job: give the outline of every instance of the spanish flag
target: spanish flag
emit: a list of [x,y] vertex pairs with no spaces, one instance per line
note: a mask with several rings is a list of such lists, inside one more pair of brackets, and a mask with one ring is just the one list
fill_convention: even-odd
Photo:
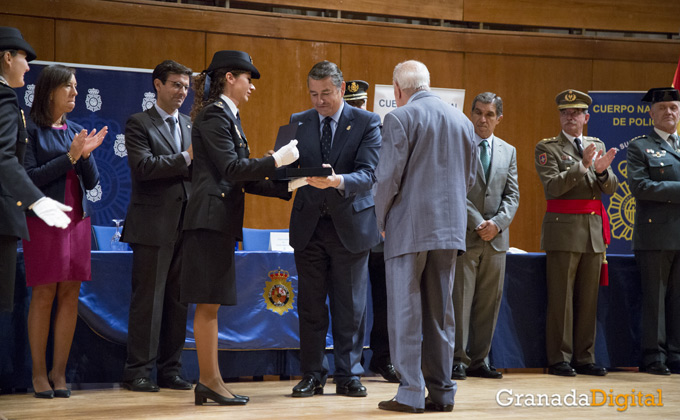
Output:
[[678,65],[674,76],[672,86],[677,89],[680,89],[680,58],[678,64]]

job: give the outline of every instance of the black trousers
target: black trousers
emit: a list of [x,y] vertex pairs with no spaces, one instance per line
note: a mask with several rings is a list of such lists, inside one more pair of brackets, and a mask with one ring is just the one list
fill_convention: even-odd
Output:
[[124,373],[124,381],[130,381],[137,378],[150,377],[152,369],[156,364],[158,377],[165,378],[181,374],[181,365],[180,358],[185,341],[187,318],[187,305],[180,303],[181,247],[182,235],[172,246],[162,247],[132,244],[133,253],[132,290],[128,329],[127,356]]

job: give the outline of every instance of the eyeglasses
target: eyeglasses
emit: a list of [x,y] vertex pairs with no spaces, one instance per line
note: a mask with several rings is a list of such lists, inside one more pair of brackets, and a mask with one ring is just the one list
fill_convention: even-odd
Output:
[[189,85],[186,85],[179,82],[173,81],[166,81],[166,83],[169,83],[175,90],[179,90],[184,89],[182,90],[188,91],[190,87]]
[[576,117],[582,115],[585,111],[581,109],[573,108],[569,109],[564,109],[560,110],[560,115],[564,117],[570,116],[571,117]]

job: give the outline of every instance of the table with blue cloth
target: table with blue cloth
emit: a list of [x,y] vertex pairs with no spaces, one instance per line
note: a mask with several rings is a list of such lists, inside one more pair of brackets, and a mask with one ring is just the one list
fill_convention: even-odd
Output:
[[[221,308],[219,314],[219,354],[222,373],[225,378],[271,375],[299,375],[299,337],[297,311],[297,275],[292,252],[236,252],[236,265],[238,305]],[[125,360],[132,257],[132,252],[92,251],[92,281],[83,283],[81,289],[78,322],[67,370],[67,380],[72,383],[115,383],[121,380]],[[545,253],[508,254],[503,298],[490,356],[492,364],[498,368],[540,368],[546,366],[545,343],[546,290],[545,269]],[[598,363],[608,367],[638,366],[641,357],[640,344],[640,276],[633,257],[628,255],[608,255],[610,286],[602,286],[599,291],[596,359]],[[31,365],[26,323],[30,291],[25,285],[22,253],[18,258],[17,282],[14,313],[0,313],[0,388],[4,393],[31,388]],[[190,305],[186,342],[182,360],[185,379],[195,380],[199,377],[193,334],[193,309]],[[366,348],[365,367],[370,360],[370,350]],[[332,348],[332,336],[327,336],[327,347]],[[369,315],[367,333],[372,321]]]

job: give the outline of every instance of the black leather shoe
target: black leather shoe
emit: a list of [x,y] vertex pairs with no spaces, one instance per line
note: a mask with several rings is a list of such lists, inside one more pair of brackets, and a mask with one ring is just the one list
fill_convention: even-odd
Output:
[[468,368],[466,371],[467,376],[472,377],[476,377],[496,379],[502,379],[502,373],[497,371],[494,367],[486,364],[483,364],[477,368],[473,369]]
[[396,400],[392,399],[393,400],[379,402],[378,407],[381,409],[385,410],[401,412],[410,413],[423,413],[425,408],[418,408],[397,402]]
[[680,374],[680,362],[669,362],[667,365],[671,373],[676,374]]
[[663,362],[657,361],[645,366],[644,371],[651,374],[658,375],[670,375],[671,373],[670,369]]
[[162,379],[160,377],[158,381],[158,386],[162,388],[168,388],[178,390],[192,390],[192,384],[184,379],[178,375],[173,376]]
[[68,389],[55,389],[54,392],[54,397],[57,398],[69,398],[71,394],[71,391]]
[[391,383],[400,383],[400,376],[391,363],[380,366],[374,365],[373,364],[369,365],[369,368],[372,372],[380,374],[384,379]]
[[466,369],[464,365],[459,363],[454,363],[452,371],[452,379],[457,380],[465,380],[467,377],[466,373]]
[[431,400],[429,396],[425,399],[425,411],[449,412],[453,411],[454,405],[455,404],[440,404],[435,402]]
[[560,362],[550,366],[548,373],[554,375],[571,377],[576,376],[575,370],[571,367],[569,363],[565,362]]
[[311,397],[318,394],[323,394],[323,385],[311,375],[307,375],[293,388],[292,397]]
[[601,366],[590,363],[592,364],[588,364],[579,366],[575,366],[574,369],[576,373],[581,374],[597,376],[605,376],[607,373],[607,369]]
[[44,399],[53,399],[54,397],[54,391],[50,389],[50,390],[39,392],[34,392],[34,396],[35,398]]
[[353,379],[343,385],[336,385],[336,394],[345,395],[351,397],[367,397],[367,391],[365,387],[361,383],[358,379]]
[[137,392],[159,392],[159,387],[155,384],[148,378],[142,377],[144,378],[137,378],[131,381],[125,381],[122,383],[123,387],[129,390]]
[[217,393],[199,382],[194,390],[195,394],[195,405],[202,405],[208,401],[206,400],[211,400],[220,405],[245,405],[248,401],[244,399],[235,396],[235,394],[233,398],[226,397]]

